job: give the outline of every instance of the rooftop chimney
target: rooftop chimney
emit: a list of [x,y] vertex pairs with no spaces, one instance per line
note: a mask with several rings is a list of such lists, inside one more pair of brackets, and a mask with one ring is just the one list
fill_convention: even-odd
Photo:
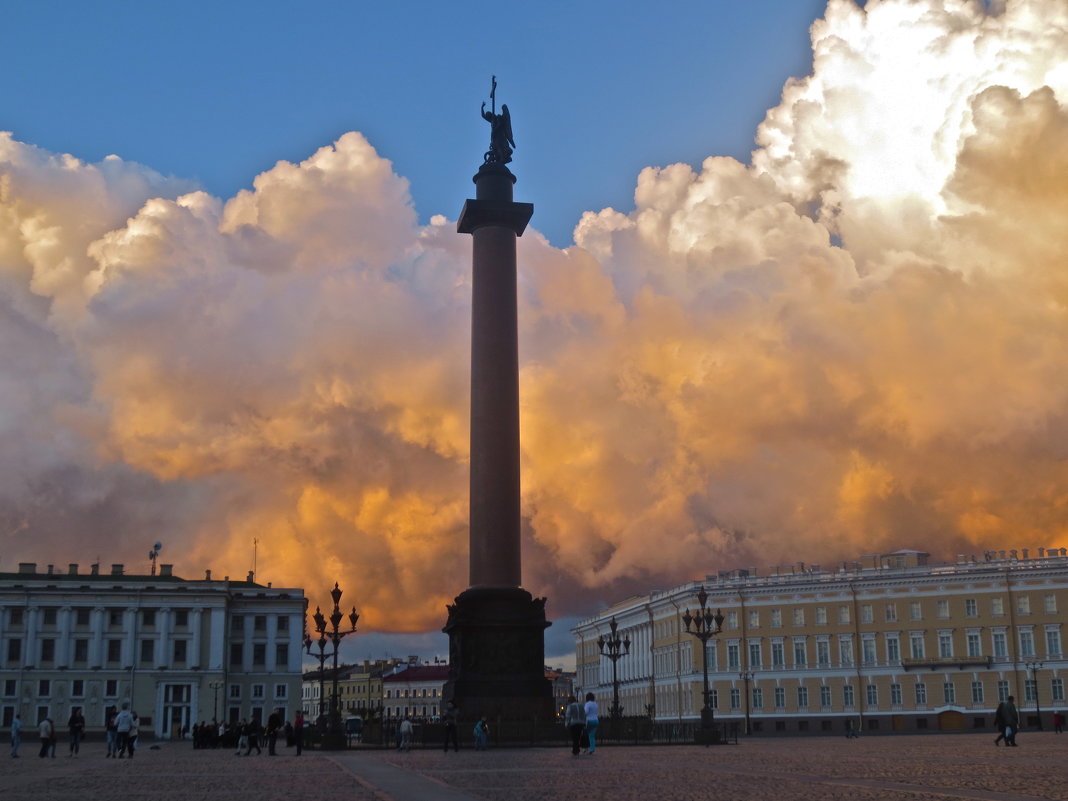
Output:
[[208,569],[205,572],[205,579],[206,581],[210,581],[212,577],[211,575],[211,571],[212,570]]
[[78,564],[74,563],[70,563],[68,566],[68,575],[74,576],[78,575]]
[[160,577],[172,577],[173,564],[159,564],[159,573]]
[[91,565],[91,575],[95,576],[99,575],[99,564],[97,563]]
[[23,575],[36,573],[36,563],[19,563],[18,573]]
[[111,569],[111,575],[115,576],[119,576],[123,575],[124,565],[120,563],[121,564],[112,564]]

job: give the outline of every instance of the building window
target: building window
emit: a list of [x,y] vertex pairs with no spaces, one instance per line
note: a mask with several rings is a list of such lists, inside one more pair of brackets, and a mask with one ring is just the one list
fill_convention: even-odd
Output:
[[785,688],[781,687],[774,687],[774,697],[776,709],[783,709],[785,706]]
[[1030,604],[1028,595],[1019,595],[1017,598],[1017,613],[1020,615],[1030,615]]
[[1004,616],[1004,599],[999,597],[991,598],[991,612],[992,616]]
[[815,611],[815,617],[816,625],[827,625],[827,620],[828,620],[826,607],[817,607]]
[[866,699],[868,707],[878,707],[878,689],[876,685],[872,684],[868,684],[866,688]]
[[793,644],[793,657],[795,667],[803,667],[807,665],[807,649],[804,641],[797,641],[795,640]]
[[736,669],[740,667],[739,645],[735,643],[729,643],[727,647],[728,657],[728,667],[732,669]]
[[830,644],[828,641],[820,640],[816,642],[817,652],[817,663],[822,667],[830,666]]
[[887,603],[885,606],[885,622],[896,622],[898,619],[896,603]]
[[785,666],[784,643],[780,642],[773,642],[771,646],[772,652],[772,665],[775,667],[780,667]]
[[1005,632],[995,631],[992,635],[993,655],[997,658],[1003,658],[1007,657],[1007,640]]
[[255,615],[254,618],[254,631],[259,632],[266,631],[266,615]]
[[1059,657],[1062,655],[1061,646],[1061,640],[1060,631],[1055,628],[1048,628],[1045,633],[1046,641],[1046,651],[1048,657]]
[[896,663],[900,662],[900,653],[899,638],[895,635],[887,635],[886,640],[887,659],[889,663]]
[[39,698],[46,698],[51,696],[51,689],[50,680],[46,679],[38,680],[38,687],[37,694]]
[[244,615],[234,614],[231,618],[231,629],[234,634],[239,634],[243,632],[244,626]]
[[115,639],[109,639],[107,642],[107,650],[106,657],[108,662],[119,662],[121,659],[121,640]]
[[5,679],[3,686],[3,693],[5,697],[13,697],[17,695],[17,680],[13,679]]
[[75,624],[78,626],[88,626],[90,623],[90,608],[77,608],[75,611]]
[[910,620],[923,620],[922,611],[922,607],[920,601],[912,601],[910,604]]
[[972,658],[980,657],[982,655],[981,646],[981,638],[979,633],[975,632],[970,632],[966,634],[966,644],[968,656]]
[[276,631],[280,633],[289,632],[289,617],[284,615],[279,615],[276,620]]
[[781,609],[776,608],[771,610],[771,626],[776,628],[782,626],[782,618]]
[[735,710],[739,709],[741,705],[740,690],[736,688],[732,688],[730,691],[730,705],[731,709]]
[[927,705],[927,691],[925,683],[919,681],[915,686],[915,697],[917,705]]
[[984,703],[984,686],[982,681],[973,681],[971,684],[971,695],[972,703],[975,704],[980,705]]
[[847,605],[840,605],[838,612],[838,620],[839,624],[847,624],[851,622],[850,607]]
[[232,699],[241,699],[241,684],[229,684],[229,697]]
[[17,663],[21,656],[21,640],[17,639],[11,639],[8,641],[7,656],[7,661],[12,664]]
[[54,661],[55,657],[55,640],[50,638],[40,640],[41,663],[50,663]]
[[952,635],[948,633],[943,632],[938,634],[939,650],[939,657],[944,659],[947,658],[952,658],[953,654],[952,639]]
[[183,639],[179,639],[173,641],[173,662],[176,664],[184,663],[187,659],[187,641]]
[[275,685],[275,699],[287,699],[288,685],[281,683]]
[[1037,681],[1032,679],[1027,679],[1025,682],[1025,701],[1033,703],[1036,699],[1037,695]]
[[842,635],[839,640],[839,647],[840,665],[850,665],[853,663],[852,642],[851,638]]
[[761,688],[752,688],[752,706],[755,711],[763,708],[763,692]]
[[253,699],[263,699],[265,696],[265,686],[262,684],[253,684],[251,688],[251,694]]
[[807,708],[809,702],[808,689],[804,686],[799,686],[797,689],[797,706],[801,709]]
[[174,622],[176,628],[184,628],[188,627],[189,621],[189,611],[185,609],[179,609],[174,611]]
[[109,679],[105,681],[105,691],[104,693],[105,697],[112,698],[117,697],[118,693],[118,681],[114,679]]
[[950,616],[949,599],[939,599],[937,602],[937,615],[939,619],[948,619]]
[[231,667],[240,667],[243,663],[243,644],[239,642],[235,642],[230,644],[230,663]]
[[896,707],[902,705],[902,689],[900,683],[891,683],[890,688],[891,704]]
[[965,613],[967,617],[971,617],[973,618],[978,616],[977,605],[977,600],[973,598],[965,600]]
[[1044,595],[1044,608],[1046,613],[1051,614],[1057,613],[1057,608],[1056,595],[1051,593]]
[[1020,630],[1019,635],[1020,653],[1021,657],[1033,657],[1035,654],[1033,632],[1028,630]]
[[751,628],[760,628],[760,616],[758,610],[749,610],[748,625]]
[[804,608],[794,608],[792,614],[793,626],[805,626],[805,612]]
[[843,685],[843,704],[847,707],[852,707],[855,705],[854,690],[853,686],[849,684]]
[[1065,698],[1064,691],[1064,686],[1063,679],[1057,678],[1051,680],[1051,700],[1054,702],[1064,702]]
[[876,643],[874,638],[866,638],[862,641],[863,655],[863,662],[867,665],[873,665],[877,662],[876,649]]
[[737,611],[731,610],[727,612],[727,628],[732,630],[738,628],[738,615]]
[[23,624],[24,616],[24,609],[20,607],[13,607],[9,609],[9,622],[11,626],[20,626]]
[[142,625],[146,627],[155,626],[156,618],[156,614],[155,610],[144,610],[142,613]]
[[75,663],[86,663],[88,660],[89,639],[76,639],[74,642],[74,654],[73,658]]
[[869,624],[873,622],[873,609],[871,604],[863,604],[860,608],[860,623]]
[[914,659],[922,659],[925,657],[924,638],[922,633],[910,633],[910,647],[911,657]]
[[109,627],[121,627],[123,624],[123,614],[121,610],[109,610],[108,615]]
[[140,660],[142,664],[150,664],[153,662],[155,653],[155,641],[150,639],[141,640],[140,649]]
[[254,643],[252,651],[252,663],[256,666],[261,666],[265,664],[266,654],[266,643]]
[[282,668],[288,665],[289,653],[289,648],[288,643],[277,643],[276,646],[275,662],[277,667]]
[[832,707],[831,687],[826,685],[820,685],[820,701],[821,707],[826,708]]
[[1009,682],[1006,680],[998,680],[997,685],[998,701],[1003,702],[1007,701],[1009,694]]
[[749,667],[757,667],[761,666],[761,650],[760,643],[749,643]]
[[44,608],[42,611],[42,624],[45,626],[55,627],[57,620],[57,610],[54,608]]

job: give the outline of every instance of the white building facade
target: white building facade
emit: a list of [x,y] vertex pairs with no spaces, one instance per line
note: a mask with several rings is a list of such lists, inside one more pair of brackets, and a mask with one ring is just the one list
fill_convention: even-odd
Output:
[[63,573],[50,566],[40,574],[34,563],[22,563],[17,573],[0,573],[0,710],[5,728],[17,712],[28,727],[48,715],[61,732],[74,706],[82,709],[89,733],[103,729],[109,712],[128,702],[141,718],[141,732],[165,739],[180,737],[196,723],[216,719],[266,718],[277,707],[290,719],[300,703],[303,626],[306,604],[302,589],[262,586],[250,580],[187,580],[174,576],[170,565],[160,565],[159,575],[125,575],[122,564],[103,575],[95,565],[87,574],[73,564]]
[[960,556],[955,564],[928,565],[928,555],[915,550],[868,556],[830,571],[802,563],[761,576],[753,569],[725,572],[669,590],[624,600],[575,626],[578,692],[594,691],[603,709],[610,709],[613,694],[612,661],[601,655],[598,640],[616,619],[620,638],[630,638],[630,654],[619,659],[616,666],[622,712],[629,716],[650,716],[658,723],[692,723],[699,720],[703,699],[703,658],[700,640],[686,632],[684,613],[698,609],[697,592],[706,590],[710,609],[723,611],[723,630],[707,644],[710,701],[718,722],[733,722],[754,732],[807,733],[845,732],[846,723],[870,731],[960,730],[992,727],[996,705],[1012,693],[1026,725],[1049,724],[1053,710],[1064,709],[1068,664],[1064,652],[1062,627],[1068,605],[1068,556],[1062,547],[990,552],[977,558]]

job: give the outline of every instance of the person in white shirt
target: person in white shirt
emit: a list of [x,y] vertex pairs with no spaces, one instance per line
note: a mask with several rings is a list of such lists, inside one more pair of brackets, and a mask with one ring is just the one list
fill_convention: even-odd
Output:
[[586,702],[584,708],[586,730],[589,740],[588,754],[593,755],[596,749],[596,743],[595,739],[596,733],[599,723],[599,710],[594,693],[590,692],[585,695]]
[[133,716],[129,708],[129,703],[123,702],[121,711],[116,715],[115,722],[117,734],[118,746],[118,758],[122,758],[129,748],[129,742],[130,730],[133,725]]

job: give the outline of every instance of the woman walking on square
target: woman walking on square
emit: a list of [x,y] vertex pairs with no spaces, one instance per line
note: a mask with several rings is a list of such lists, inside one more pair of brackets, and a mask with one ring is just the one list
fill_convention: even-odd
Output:
[[588,692],[585,697],[586,702],[584,706],[585,724],[585,730],[588,736],[589,742],[588,755],[594,755],[596,748],[596,732],[599,725],[599,709],[595,699],[595,695],[591,692]]
[[573,756],[578,756],[580,752],[580,743],[584,726],[584,718],[582,707],[575,696],[572,695],[568,697],[568,704],[565,711],[565,726],[571,738]]

